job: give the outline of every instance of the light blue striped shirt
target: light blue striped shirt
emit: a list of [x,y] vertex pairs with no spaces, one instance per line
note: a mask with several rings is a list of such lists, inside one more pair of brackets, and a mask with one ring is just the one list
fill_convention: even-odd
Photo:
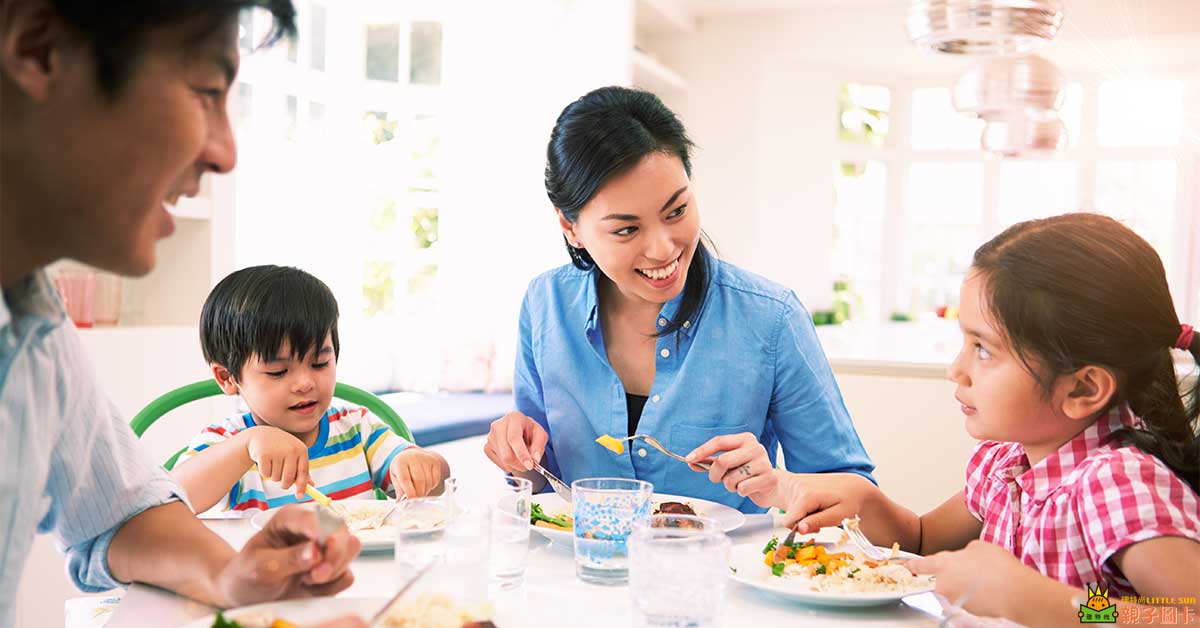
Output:
[[0,300],[0,435],[0,532],[0,626],[14,625],[16,589],[35,533],[55,533],[57,543],[67,556],[69,577],[84,591],[101,591],[125,585],[115,580],[108,569],[107,550],[114,534],[123,522],[151,507],[183,497],[182,489],[147,455],[116,408],[98,388],[90,361],[45,271],[38,271],[6,290]]

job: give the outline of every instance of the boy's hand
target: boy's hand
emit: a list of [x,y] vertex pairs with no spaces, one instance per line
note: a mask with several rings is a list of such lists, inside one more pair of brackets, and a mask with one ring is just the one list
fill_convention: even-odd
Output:
[[310,481],[309,470],[308,448],[295,436],[272,426],[260,425],[250,429],[251,434],[247,447],[248,455],[258,466],[261,475],[279,483],[283,489],[295,488],[297,499],[301,499]]
[[402,493],[409,498],[425,497],[442,485],[449,473],[448,462],[438,454],[412,445],[393,457],[389,471],[392,483],[398,498]]

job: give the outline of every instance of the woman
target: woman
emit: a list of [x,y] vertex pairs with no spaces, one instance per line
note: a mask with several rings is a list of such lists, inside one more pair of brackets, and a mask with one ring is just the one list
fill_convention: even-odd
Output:
[[[500,469],[542,481],[530,472],[536,460],[568,483],[581,477],[634,477],[652,482],[656,491],[717,501],[750,513],[763,510],[744,496],[772,491],[778,481],[773,471],[777,444],[782,442],[787,469],[794,472],[853,472],[869,478],[873,467],[851,423],[807,313],[791,291],[715,258],[702,242],[698,202],[690,187],[690,142],[679,119],[651,93],[612,86],[593,91],[565,108],[549,140],[545,186],[556,211],[572,263],[544,274],[531,281],[520,312],[520,343],[514,381],[515,410],[492,424],[485,452]],[[637,442],[620,456],[593,442],[601,435],[624,436],[637,433],[653,435],[671,450],[712,464],[710,471],[679,463]]]

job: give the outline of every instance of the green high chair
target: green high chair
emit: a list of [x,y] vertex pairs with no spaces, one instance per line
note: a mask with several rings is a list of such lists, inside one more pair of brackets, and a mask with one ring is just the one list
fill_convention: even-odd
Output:
[[[162,395],[152,401],[131,420],[131,428],[139,438],[152,424],[170,411],[193,401],[205,398],[224,394],[214,379],[207,379],[177,388]],[[395,410],[380,398],[365,390],[339,382],[335,384],[334,397],[366,408],[384,422],[397,434],[410,442],[415,442],[411,432]],[[187,450],[185,446],[172,455],[163,466],[168,470],[172,470],[180,456]]]

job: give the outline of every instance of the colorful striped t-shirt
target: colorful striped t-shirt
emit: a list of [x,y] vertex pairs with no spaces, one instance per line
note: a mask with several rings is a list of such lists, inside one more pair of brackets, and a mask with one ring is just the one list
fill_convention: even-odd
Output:
[[[388,470],[395,455],[413,445],[395,433],[377,417],[364,408],[355,407],[343,408],[331,407],[321,418],[317,439],[308,451],[311,483],[332,499],[374,499],[374,489],[379,488],[394,497],[394,492]],[[259,511],[311,500],[307,495],[298,501],[292,489],[283,489],[278,482],[263,478],[254,463],[231,489],[227,496],[217,503],[209,512],[243,512],[250,515]],[[250,412],[207,427],[195,437],[176,464],[183,464],[202,451],[242,431],[257,426]]]

